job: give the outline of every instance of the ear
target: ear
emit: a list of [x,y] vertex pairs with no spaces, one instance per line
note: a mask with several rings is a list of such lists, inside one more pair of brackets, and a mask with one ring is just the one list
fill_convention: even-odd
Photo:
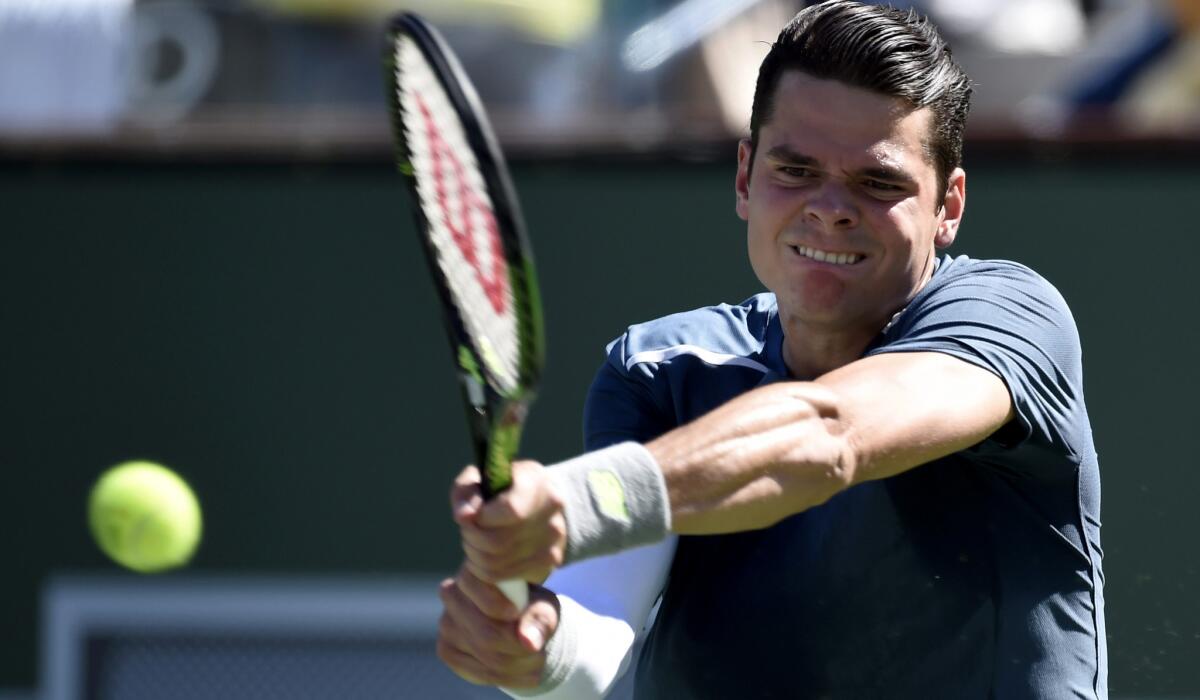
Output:
[[747,139],[741,139],[738,144],[737,163],[737,171],[735,179],[735,193],[736,197],[735,208],[737,215],[743,220],[748,220],[749,210],[749,201],[750,171],[752,148],[751,142]]
[[966,178],[965,171],[961,168],[956,168],[950,175],[947,189],[944,196],[941,208],[941,217],[934,239],[934,243],[937,248],[945,248],[951,245],[954,241],[964,213]]

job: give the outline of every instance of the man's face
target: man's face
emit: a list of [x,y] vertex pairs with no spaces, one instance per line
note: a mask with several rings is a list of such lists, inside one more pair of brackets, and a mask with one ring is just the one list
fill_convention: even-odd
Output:
[[877,330],[927,281],[937,247],[948,246],[954,239],[965,199],[965,176],[960,168],[950,175],[950,190],[937,181],[936,170],[922,146],[929,135],[932,113],[928,108],[914,110],[899,100],[834,81],[817,79],[796,70],[780,76],[772,117],[760,127],[757,151],[751,167],[749,141],[740,144],[736,185],[738,215],[748,222],[748,247],[751,264],[760,281],[777,296],[783,320],[831,330]]

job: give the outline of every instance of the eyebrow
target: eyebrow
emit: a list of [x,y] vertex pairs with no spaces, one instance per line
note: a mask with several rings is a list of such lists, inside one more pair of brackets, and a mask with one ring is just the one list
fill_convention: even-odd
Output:
[[776,145],[769,149],[766,154],[768,158],[797,165],[818,165],[819,161],[815,158],[801,153],[786,145]]
[[[882,164],[859,169],[855,172],[858,176],[894,182],[909,183],[915,183],[914,178],[899,167]],[[800,152],[787,145],[775,145],[767,151],[766,156],[775,161],[802,166],[820,166],[820,161],[814,157]]]

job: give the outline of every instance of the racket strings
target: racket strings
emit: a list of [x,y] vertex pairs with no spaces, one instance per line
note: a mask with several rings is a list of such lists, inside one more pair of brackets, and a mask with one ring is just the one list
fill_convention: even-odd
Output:
[[[431,173],[438,203],[451,236],[467,263],[471,266],[493,309],[498,314],[505,314],[511,302],[505,258],[494,213],[486,206],[469,186],[462,164],[442,137],[424,100],[415,95],[429,141],[431,160]],[[490,250],[492,264],[489,271],[484,269],[474,231],[483,228],[483,240]],[[451,182],[447,182],[448,177],[457,187],[452,190]],[[452,204],[456,198],[459,205],[456,209]],[[482,226],[472,226],[473,219]]]
[[463,125],[452,103],[418,46],[409,37],[401,37],[396,46],[396,84],[405,140],[420,202],[427,224],[425,232],[462,323],[494,388],[503,393],[515,391],[523,374],[520,323],[510,277],[514,272],[507,262],[494,209],[475,155],[468,143]]

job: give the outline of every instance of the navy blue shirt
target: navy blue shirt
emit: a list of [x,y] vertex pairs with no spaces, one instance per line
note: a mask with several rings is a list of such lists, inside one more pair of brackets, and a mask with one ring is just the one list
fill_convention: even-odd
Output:
[[[725,535],[680,537],[658,615],[639,659],[635,689],[639,700],[693,698],[1107,698],[1100,538],[1098,465],[1083,396],[1080,345],[1072,317],[1061,295],[1044,279],[1017,263],[942,257],[932,279],[877,337],[865,354],[936,350],[990,370],[1007,384],[1016,418],[979,445],[889,478],[856,485],[824,503],[766,529]],[[612,345],[589,395],[585,420],[589,450],[628,439],[646,441],[705,413],[748,389],[787,377],[774,296],[762,293],[737,306],[722,305],[679,314],[632,327]]]

